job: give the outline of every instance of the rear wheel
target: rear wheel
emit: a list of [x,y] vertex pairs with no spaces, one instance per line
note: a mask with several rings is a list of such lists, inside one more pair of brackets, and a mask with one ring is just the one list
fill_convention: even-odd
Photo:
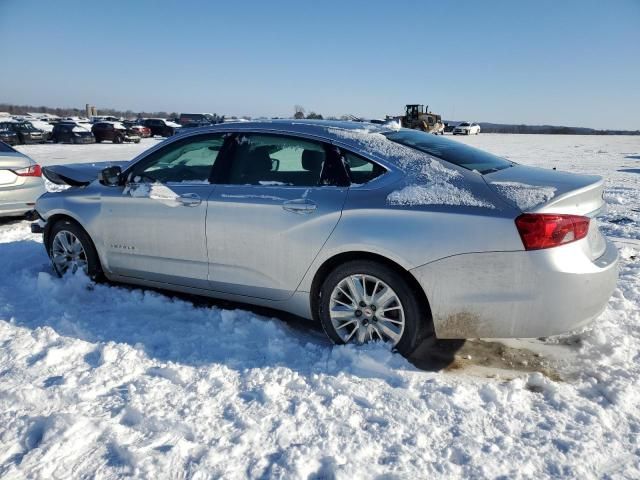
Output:
[[428,315],[428,310],[402,275],[384,264],[366,260],[349,261],[333,270],[326,278],[321,287],[318,312],[324,330],[331,340],[338,344],[354,343],[361,344],[373,341],[383,341],[391,343],[394,348],[403,355],[408,356],[426,336],[433,336],[432,322]]
[[52,227],[47,237],[47,251],[51,260],[54,270],[61,277],[68,273],[75,273],[81,270],[93,280],[100,280],[102,277],[102,271],[98,255],[88,234],[76,223],[70,220],[64,219],[56,222]]
[[119,135],[118,135],[114,137],[113,142],[114,143],[119,144],[123,142],[123,137]]

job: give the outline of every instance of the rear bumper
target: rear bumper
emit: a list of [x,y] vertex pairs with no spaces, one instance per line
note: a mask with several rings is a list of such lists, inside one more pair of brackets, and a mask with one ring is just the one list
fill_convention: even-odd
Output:
[[614,245],[607,241],[606,251],[594,262],[586,256],[579,242],[546,250],[513,252],[474,253],[454,256],[416,268],[412,272],[422,286],[429,300],[437,337],[442,338],[524,338],[554,335],[577,329],[591,322],[603,311],[615,287],[617,276],[618,252]]
[[29,183],[13,189],[4,191],[0,189],[0,217],[5,216],[18,216],[23,215],[33,209],[36,201],[39,196],[46,192],[45,186],[41,178]]

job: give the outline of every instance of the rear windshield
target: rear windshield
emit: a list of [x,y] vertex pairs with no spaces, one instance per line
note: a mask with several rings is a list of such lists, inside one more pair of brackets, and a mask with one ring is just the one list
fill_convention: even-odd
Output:
[[431,134],[414,130],[402,130],[393,132],[382,133],[387,139],[405,146],[410,147],[451,163],[470,170],[476,170],[484,174],[510,167],[514,164],[507,160],[489,153],[466,145],[459,142],[447,139]]
[[0,153],[14,153],[17,151],[13,149],[13,148],[6,144],[2,142],[0,142]]

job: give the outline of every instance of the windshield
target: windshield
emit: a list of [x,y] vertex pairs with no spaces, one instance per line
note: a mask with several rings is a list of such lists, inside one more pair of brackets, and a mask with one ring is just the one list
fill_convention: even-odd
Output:
[[458,125],[460,126],[469,126],[471,125],[467,122],[462,122],[462,123]]
[[514,164],[507,160],[489,153],[466,145],[459,142],[447,139],[431,134],[415,130],[404,129],[399,131],[385,133],[383,134],[387,139],[400,144],[426,153],[435,157],[470,170],[475,170],[484,174],[510,167]]
[[31,123],[25,122],[21,123],[20,122],[17,126],[18,129],[22,131],[34,131],[36,130]]

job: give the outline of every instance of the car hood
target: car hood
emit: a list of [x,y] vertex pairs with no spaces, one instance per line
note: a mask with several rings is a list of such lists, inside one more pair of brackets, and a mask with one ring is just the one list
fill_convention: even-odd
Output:
[[484,179],[490,188],[506,200],[523,211],[545,213],[565,213],[583,215],[590,214],[602,208],[604,204],[602,196],[604,181],[600,176],[577,174],[521,165],[514,166],[484,175]]
[[51,182],[62,185],[79,186],[85,186],[97,179],[99,172],[103,169],[112,166],[119,166],[123,168],[130,162],[124,161],[85,163],[66,165],[58,165],[43,167],[42,172],[45,177]]

